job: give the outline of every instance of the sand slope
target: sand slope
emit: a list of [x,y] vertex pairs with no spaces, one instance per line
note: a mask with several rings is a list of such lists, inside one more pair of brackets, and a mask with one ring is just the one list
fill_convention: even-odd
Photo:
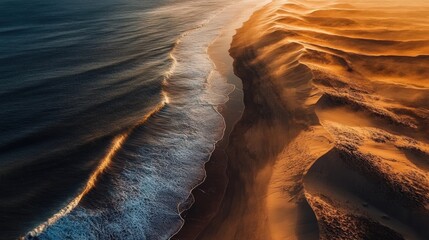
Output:
[[275,1],[254,14],[235,36],[231,50],[237,75],[243,80],[246,108],[243,118],[232,134],[228,153],[230,160],[228,173],[230,180],[220,211],[199,239],[429,239],[429,79],[429,3],[425,1],[330,1],[326,0],[304,1]]

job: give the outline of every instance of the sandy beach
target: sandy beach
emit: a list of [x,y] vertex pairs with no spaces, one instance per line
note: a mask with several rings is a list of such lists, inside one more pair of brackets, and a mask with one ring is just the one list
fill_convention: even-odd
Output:
[[198,239],[428,239],[429,207],[429,136],[429,88],[429,22],[426,17],[429,13],[429,5],[423,1],[362,1],[274,1],[256,12],[235,35],[230,52],[234,60],[235,73],[243,80],[245,110],[241,119],[232,132],[226,150],[229,159],[227,168],[228,184],[219,210],[205,229],[198,235]]
[[227,81],[235,87],[233,92],[229,94],[229,100],[224,104],[218,107],[218,110],[222,115],[225,121],[225,130],[223,138],[216,145],[216,147],[205,167],[206,175],[204,182],[192,191],[192,196],[194,203],[190,209],[182,213],[185,223],[181,229],[176,235],[172,237],[173,240],[188,239],[186,240],[197,239],[199,235],[207,226],[219,210],[223,198],[229,181],[227,174],[228,163],[229,159],[225,149],[228,147],[231,133],[235,126],[242,116],[244,109],[242,83],[241,79],[234,74],[233,59],[229,54],[232,38],[236,33],[236,29],[241,27],[243,22],[250,17],[253,12],[264,5],[263,1],[258,3],[250,1],[241,6],[233,6],[239,14],[235,17],[235,21],[223,28],[219,36],[209,47],[207,51],[217,70]]
[[429,0],[213,0],[91,1],[8,0],[0,3],[0,85],[0,239],[50,240],[55,239],[204,240],[429,240]]

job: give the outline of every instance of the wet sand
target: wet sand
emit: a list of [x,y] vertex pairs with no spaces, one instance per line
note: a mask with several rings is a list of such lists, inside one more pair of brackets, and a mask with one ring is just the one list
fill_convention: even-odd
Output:
[[218,212],[199,235],[197,239],[428,239],[429,207],[429,139],[427,135],[429,123],[428,79],[429,59],[429,23],[426,17],[429,13],[429,5],[423,1],[364,1],[357,2],[343,0],[339,1],[274,1],[255,13],[236,34],[230,51],[234,59],[234,70],[243,82],[245,110],[241,119],[232,131],[226,151],[229,158],[227,169],[228,184]]

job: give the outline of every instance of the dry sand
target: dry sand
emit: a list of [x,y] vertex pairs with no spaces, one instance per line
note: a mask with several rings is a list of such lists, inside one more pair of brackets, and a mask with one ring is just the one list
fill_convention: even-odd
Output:
[[287,1],[275,1],[256,12],[236,34],[230,51],[235,60],[234,65],[236,73],[243,81],[245,111],[241,120],[232,132],[227,152],[229,157],[228,170],[229,183],[219,210],[207,228],[199,235],[199,239],[423,239],[429,239],[429,20],[429,2],[421,0],[402,1],[353,1],[349,0]]

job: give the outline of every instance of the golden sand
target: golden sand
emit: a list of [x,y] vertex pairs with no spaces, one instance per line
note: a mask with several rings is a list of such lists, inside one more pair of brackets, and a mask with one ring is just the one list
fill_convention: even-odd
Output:
[[280,0],[273,2],[255,13],[238,32],[232,44],[231,53],[235,60],[235,70],[244,83],[246,110],[241,121],[233,132],[228,152],[230,160],[229,169],[230,182],[220,211],[199,239],[417,239],[429,239],[429,87],[429,2],[421,0],[414,1],[390,0],[354,1],[348,0],[288,1]]

